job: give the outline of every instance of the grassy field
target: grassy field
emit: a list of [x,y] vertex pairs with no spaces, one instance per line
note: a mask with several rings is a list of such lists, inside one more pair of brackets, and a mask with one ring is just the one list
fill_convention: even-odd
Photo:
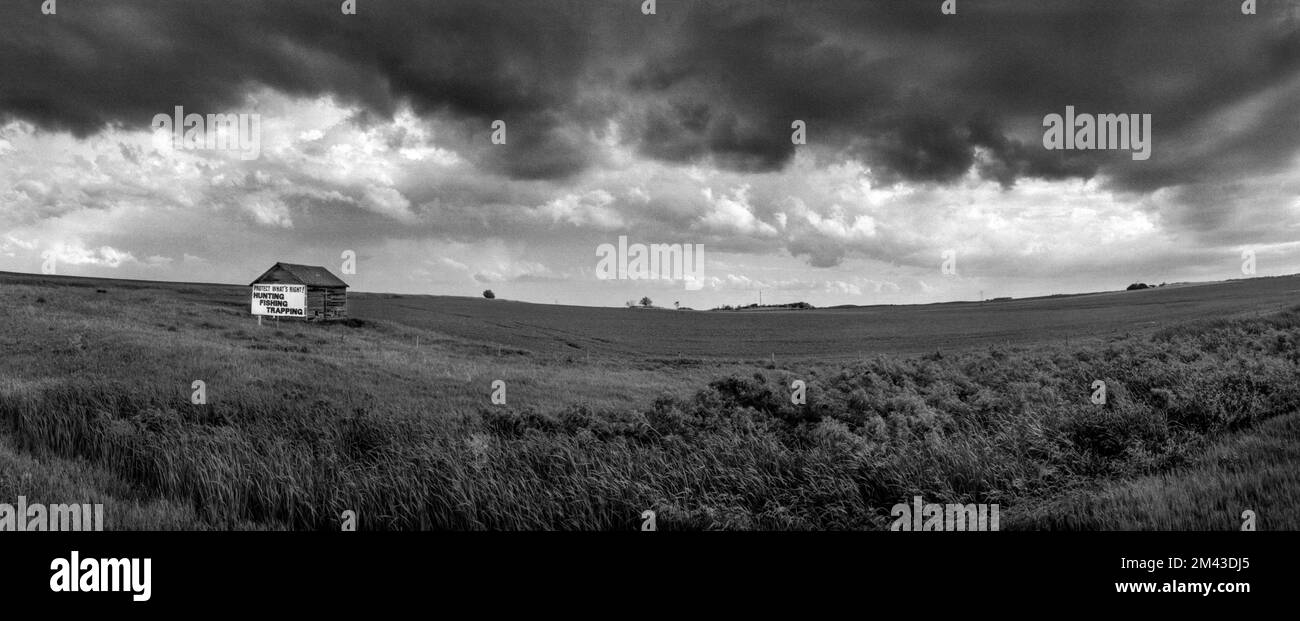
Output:
[[[0,498],[24,494],[34,502],[105,502],[109,528],[337,528],[342,510],[358,511],[361,529],[635,529],[644,510],[655,509],[659,528],[887,529],[891,505],[921,494],[930,502],[997,502],[1004,528],[1236,528],[1242,509],[1256,510],[1261,528],[1300,529],[1296,444],[1300,406],[1300,278],[1290,277],[1000,302],[745,313],[583,308],[464,298],[352,294],[350,322],[257,324],[248,314],[247,288],[0,274]],[[808,405],[791,405],[788,386],[797,378],[808,383]],[[1089,402],[1095,379],[1108,385],[1106,405]],[[506,381],[507,405],[491,404],[492,383]],[[205,382],[207,405],[190,403],[195,380]]]

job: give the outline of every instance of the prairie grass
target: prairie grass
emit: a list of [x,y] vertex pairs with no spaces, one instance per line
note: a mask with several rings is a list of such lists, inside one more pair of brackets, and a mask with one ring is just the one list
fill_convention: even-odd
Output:
[[[27,489],[79,498],[99,493],[157,507],[142,514],[117,513],[120,528],[337,528],[343,510],[356,510],[363,529],[635,529],[645,509],[654,509],[660,529],[887,529],[890,506],[918,494],[933,502],[999,502],[1005,528],[1233,528],[1237,523],[1222,516],[1244,502],[1261,508],[1261,524],[1295,525],[1267,513],[1296,506],[1296,452],[1272,440],[1300,408],[1300,311],[1171,327],[1148,334],[1049,345],[761,367],[737,362],[690,363],[546,356],[384,321],[256,326],[241,309],[144,293],[16,285],[0,305],[0,432],[9,442],[0,453],[0,474],[41,470],[48,481]],[[808,383],[808,404],[791,405],[788,386],[796,378]],[[508,382],[508,406],[489,403],[492,379]],[[191,404],[192,381],[205,381],[208,404]],[[1089,402],[1094,379],[1107,383],[1106,404]],[[1250,468],[1230,468],[1218,455],[1247,455]],[[14,448],[41,456],[39,466],[11,453]]]
[[[198,518],[192,508],[186,504],[158,498],[101,467],[82,461],[42,455],[25,454],[16,450],[4,437],[0,435],[0,499],[12,506],[20,495],[26,497],[28,503],[59,504],[74,500],[90,504],[103,504],[105,530],[204,530],[213,528],[210,524]],[[244,523],[236,526],[242,530],[267,528],[262,524]]]
[[1239,432],[1196,457],[1189,467],[1160,474],[1143,476],[1131,481],[1118,481],[1104,486],[1094,493],[1073,495],[1022,516],[1011,527],[1024,529],[1083,530],[1111,529],[1126,530],[1236,530],[1243,525],[1243,512],[1248,509],[1254,513],[1256,530],[1300,530],[1300,412],[1272,418],[1251,430]]

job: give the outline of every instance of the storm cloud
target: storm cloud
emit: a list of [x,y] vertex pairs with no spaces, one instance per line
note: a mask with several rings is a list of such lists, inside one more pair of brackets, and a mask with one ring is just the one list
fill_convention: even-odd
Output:
[[[105,210],[129,204],[161,209],[197,204],[222,215],[227,226],[277,230],[336,244],[488,243],[549,245],[539,255],[563,262],[563,248],[627,230],[662,239],[681,234],[728,253],[800,257],[811,268],[832,268],[857,259],[897,265],[927,265],[947,238],[991,223],[1021,227],[1022,239],[985,227],[969,264],[1012,274],[1026,269],[1016,253],[1032,253],[1061,222],[1141,231],[1170,244],[1287,243],[1295,238],[1295,167],[1300,141],[1300,14],[1297,3],[1260,0],[1257,15],[1242,15],[1239,2],[957,0],[958,15],[943,15],[936,1],[658,1],[655,15],[642,14],[640,0],[357,2],[357,15],[342,15],[339,0],[59,0],[57,15],[42,15],[39,0],[23,0],[0,9],[0,122],[30,123],[37,133],[65,134],[82,146],[108,139],[113,149],[84,157],[104,179],[92,187],[75,171],[13,173],[2,195],[10,226],[29,226],[91,206]],[[123,135],[147,131],[154,115],[177,107],[201,113],[259,110],[280,141],[255,165],[200,161],[178,173],[196,184],[193,191],[152,187],[141,178],[163,173],[155,152]],[[1050,151],[1042,146],[1044,115],[1062,113],[1068,105],[1088,113],[1151,114],[1153,155],[1143,162],[1113,151]],[[470,274],[519,274],[532,280],[564,278],[563,267],[513,269],[499,264]],[[298,106],[328,100],[317,128]],[[807,145],[790,141],[795,120],[807,123]],[[490,142],[496,119],[507,125],[506,145]],[[982,206],[999,200],[1008,205],[1002,214]]]
[[[420,114],[446,114],[466,124],[466,140],[482,140],[492,119],[505,119],[516,137],[504,150],[481,153],[486,165],[518,178],[560,178],[592,166],[590,132],[614,118],[635,129],[621,136],[648,157],[676,162],[705,159],[732,170],[771,170],[786,166],[794,150],[789,137],[791,120],[806,121],[811,143],[823,149],[848,149],[884,174],[907,180],[950,181],[973,166],[977,147],[988,151],[980,172],[1009,185],[1021,177],[1091,176],[1102,169],[1125,187],[1148,191],[1212,174],[1231,175],[1223,166],[1262,168],[1280,164],[1296,143],[1300,102],[1293,79],[1300,64],[1300,31],[1289,6],[1265,6],[1261,15],[1243,16],[1235,2],[1175,3],[1159,0],[1117,3],[984,1],[959,3],[958,16],[942,16],[933,2],[659,2],[656,15],[642,15],[637,2],[362,2],[358,16],[343,15],[330,0],[114,1],[64,1],[57,16],[42,16],[37,2],[6,8],[0,37],[0,111],[44,126],[87,135],[109,124],[143,127],[156,112],[181,104],[198,111],[237,108],[256,85],[298,95],[330,94],[387,117],[405,100]],[[1040,148],[1041,118],[1070,104],[1083,111],[1151,113],[1157,126],[1157,154],[1150,166],[1136,166],[1108,153],[1063,156]],[[1278,88],[1277,97],[1215,146],[1196,153],[1203,124],[1233,104]]]

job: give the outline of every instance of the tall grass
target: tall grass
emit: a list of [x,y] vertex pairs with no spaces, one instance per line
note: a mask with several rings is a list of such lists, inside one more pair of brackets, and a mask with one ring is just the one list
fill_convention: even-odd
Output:
[[[148,346],[125,337],[109,350],[72,339],[38,372],[0,384],[0,426],[19,447],[88,460],[161,498],[182,503],[207,523],[223,528],[258,522],[298,529],[333,529],[344,510],[357,510],[362,529],[632,529],[644,510],[653,508],[660,528],[851,529],[887,527],[891,505],[918,494],[933,502],[997,502],[1008,525],[1070,493],[1087,493],[1106,484],[1177,471],[1220,438],[1300,408],[1300,311],[1275,316],[1172,328],[1159,333],[1070,349],[1058,346],[917,357],[881,357],[852,364],[752,370],[713,378],[691,396],[669,395],[639,406],[596,408],[573,404],[535,409],[481,405],[450,410],[421,384],[421,360],[389,353],[404,336],[382,326],[338,327],[340,340],[248,339],[216,327],[177,334],[191,350],[219,349],[227,378],[244,377],[247,383],[207,407],[188,404],[185,376],[158,365],[156,381],[138,371],[77,374],[77,367],[135,348],[175,365],[171,340]],[[344,370],[334,358],[312,358],[312,347],[337,347],[357,353]],[[808,382],[808,404],[795,406],[787,396],[793,378]],[[67,328],[81,318],[44,314],[25,318]],[[267,361],[291,361],[298,371],[249,372]],[[1108,384],[1106,405],[1089,402],[1093,380]],[[169,327],[166,323],[145,332],[152,338]],[[275,344],[302,347],[308,351],[277,350]],[[1021,524],[1070,524],[1036,519]]]

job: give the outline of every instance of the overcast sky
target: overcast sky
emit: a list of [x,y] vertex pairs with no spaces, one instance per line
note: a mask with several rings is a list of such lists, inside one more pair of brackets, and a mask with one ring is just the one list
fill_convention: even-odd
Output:
[[[357,2],[357,15],[342,15],[339,0],[58,0],[55,16],[32,0],[5,2],[0,23],[0,270],[38,272],[50,252],[59,274],[246,284],[276,261],[325,265],[358,290],[474,295],[489,287],[505,299],[612,306],[640,296],[699,308],[738,303],[805,301],[818,305],[926,302],[1119,289],[1130,283],[1241,278],[1242,250],[1255,251],[1258,276],[1300,273],[1300,4],[1259,0],[1257,15],[1242,15],[1240,1],[957,0],[958,15],[941,15],[941,0],[715,2],[658,0],[655,15],[643,15],[640,0]],[[704,245],[703,288],[687,292],[680,282],[599,280],[596,248],[624,234],[630,242]],[[1119,150],[1049,150],[1043,147],[1044,116],[1077,112],[1152,115],[1151,157],[1140,161]],[[175,148],[152,119],[178,106],[188,113],[259,114],[260,155]],[[491,143],[494,120],[506,122],[506,145]],[[791,143],[795,120],[806,122],[806,144]],[[357,253],[356,274],[340,271],[346,250]],[[945,250],[955,252],[955,275],[941,271]]]

